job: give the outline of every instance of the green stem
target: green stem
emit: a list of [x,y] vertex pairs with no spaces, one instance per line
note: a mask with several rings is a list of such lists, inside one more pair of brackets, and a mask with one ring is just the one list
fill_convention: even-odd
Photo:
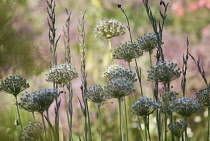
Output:
[[87,117],[88,122],[88,126],[89,130],[90,141],[92,141],[92,135],[90,122],[90,118],[88,104],[86,100],[86,105],[87,113],[88,119]]
[[[187,132],[187,126],[185,129],[185,141],[188,141]],[[184,121],[185,126],[187,123],[187,118],[185,116]]]
[[47,140],[46,127],[44,120],[44,116],[43,113],[43,112],[39,114],[41,114],[43,126],[44,126],[45,138]]
[[[172,125],[173,121],[172,114],[174,113],[170,112],[170,122]],[[174,141],[175,139],[174,140],[174,135],[172,131],[171,132],[171,140]]]
[[35,121],[35,117],[34,112],[32,112],[32,116],[34,121]]
[[128,141],[128,129],[127,118],[127,114],[126,101],[125,96],[124,98],[124,110],[125,116],[125,120],[126,134],[126,140]]
[[167,113],[165,111],[165,141],[167,141]]
[[121,98],[118,98],[118,104],[119,116],[120,130],[120,141],[123,141],[122,132],[122,118],[121,114],[122,116],[121,111]]
[[138,66],[136,58],[134,59],[135,61],[135,66],[136,70],[135,68],[137,75],[137,77],[139,81],[139,84],[141,92],[141,96],[143,97],[143,92],[141,78],[141,68],[139,67]]
[[109,45],[110,56],[111,64],[113,64],[113,59],[112,52],[112,48],[111,39],[108,39]]
[[16,102],[16,107],[18,118],[20,123],[21,131],[23,130],[21,119],[20,114],[18,103],[17,96],[15,96]]
[[102,130],[102,122],[101,118],[100,105],[98,103],[97,108],[98,106],[98,111],[100,123],[100,131],[101,141],[103,141]]
[[151,53],[152,55],[151,51],[149,51],[149,55],[150,63],[150,68],[152,65],[152,60]]
[[[66,114],[68,123],[69,131],[70,132],[70,124],[69,117],[68,106],[67,102],[66,93],[64,86],[62,86],[64,95],[64,98],[66,110]],[[71,133],[69,133],[69,134],[70,134]]]
[[210,127],[210,107],[208,107],[208,122],[207,133],[207,137],[206,141],[209,141]]

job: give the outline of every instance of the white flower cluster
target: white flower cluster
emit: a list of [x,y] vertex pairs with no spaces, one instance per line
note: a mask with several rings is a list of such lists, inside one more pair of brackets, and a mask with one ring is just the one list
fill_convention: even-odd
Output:
[[159,104],[153,100],[149,98],[145,97],[142,97],[140,98],[136,101],[132,103],[131,108],[132,108],[132,112],[138,116],[147,116],[153,113],[154,111],[155,110],[159,108]]
[[181,72],[179,68],[176,70],[174,69],[178,66],[177,65],[176,63],[172,63],[169,61],[160,61],[154,66],[152,66],[148,72],[148,81],[156,81],[164,83],[172,82],[171,81],[176,79],[180,77]]
[[62,64],[55,66],[53,66],[53,67],[49,69],[49,74],[45,75],[47,76],[47,81],[52,82],[56,82],[54,83],[59,84],[61,85],[65,84],[70,81],[77,77],[78,77],[78,75],[75,70],[72,66],[71,64],[67,63],[63,64]]
[[102,102],[103,102],[110,98],[110,96],[105,93],[103,89],[100,85],[94,85],[90,87],[87,91],[86,95],[88,100],[92,102],[99,103],[97,104],[102,104]]
[[111,38],[115,36],[117,36],[125,34],[126,27],[120,22],[118,20],[114,19],[106,19],[102,20],[98,23],[94,29],[94,31],[95,37],[104,38],[110,39]]
[[118,65],[112,65],[108,67],[105,71],[105,72],[102,73],[102,77],[104,77],[108,79],[109,79],[111,74],[115,71],[120,68],[124,68]]
[[27,126],[28,127],[25,127],[22,133],[21,138],[22,141],[35,141],[39,140],[41,135],[44,131],[43,125],[42,124],[38,122],[34,122],[33,124],[33,122],[29,122]]
[[196,98],[198,99],[199,103],[203,105],[204,106],[209,107],[210,105],[210,88],[208,87],[206,88],[201,90],[197,93],[196,94]]
[[169,105],[172,111],[185,118],[189,117],[190,116],[196,112],[200,109],[200,104],[199,106],[198,100],[190,97],[181,97],[177,99],[170,102],[170,105]]
[[134,88],[134,83],[130,81],[127,81],[129,80],[125,77],[116,77],[118,78],[114,78],[110,80],[105,88],[104,88],[106,93],[112,97],[115,98],[120,98],[128,95],[135,91]]
[[128,41],[123,44],[119,44],[121,45],[119,47],[114,49],[113,58],[115,59],[119,59],[129,62],[133,61],[131,60],[137,58],[143,55],[143,53],[138,44],[134,42]]
[[15,96],[15,97],[21,92],[26,89],[30,87],[29,84],[30,83],[26,83],[26,79],[24,79],[20,76],[17,75],[13,76],[9,76],[11,77],[4,79],[6,80],[1,81],[0,87],[0,91],[1,90],[5,92],[9,93]]
[[148,52],[146,51],[151,52],[152,52],[152,51],[157,45],[157,38],[155,34],[153,33],[146,33],[148,34],[144,34],[143,36],[137,38],[139,46],[140,46],[141,50]]
[[30,112],[32,112],[36,111],[40,113],[41,113],[48,109],[54,100],[54,99],[58,97],[57,90],[55,89],[50,89],[44,88],[46,89],[41,89],[38,91],[33,92],[30,94],[27,92],[22,95],[20,99],[20,104],[19,102],[20,107]]

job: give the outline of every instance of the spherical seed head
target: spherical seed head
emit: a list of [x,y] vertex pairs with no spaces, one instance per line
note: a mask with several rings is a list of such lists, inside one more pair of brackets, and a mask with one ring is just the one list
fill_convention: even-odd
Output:
[[53,66],[53,67],[49,69],[49,74],[45,75],[47,76],[47,81],[49,82],[53,82],[51,83],[55,82],[57,84],[61,85],[65,84],[70,81],[73,80],[73,79],[78,77],[78,73],[76,73],[76,72],[72,65],[68,63],[64,63],[66,64],[62,64],[55,66]]
[[146,33],[148,34],[144,34],[143,36],[137,38],[139,46],[140,46],[141,50],[145,51],[146,52],[152,52],[152,51],[157,45],[157,36],[153,33]]
[[16,75],[15,76],[11,76],[2,81],[1,80],[0,89],[1,90],[5,92],[9,93],[15,96],[15,97],[21,92],[30,87],[29,84],[30,83],[26,83],[26,79],[24,79],[20,76]]
[[209,107],[210,105],[210,89],[208,86],[207,88],[200,90],[197,94],[196,92],[196,97],[201,105],[207,107]]
[[185,130],[186,127],[187,129],[187,124],[186,124],[182,121],[180,120],[179,122],[175,121],[177,122],[169,123],[168,127],[170,131],[171,129],[171,131],[176,138],[177,136],[178,140],[182,135]]
[[111,97],[105,93],[103,89],[100,85],[94,85],[92,86],[88,89],[86,94],[87,98],[87,100],[92,101],[90,102],[94,102],[100,104],[101,104],[105,101]]
[[105,20],[101,20],[96,26],[94,30],[95,37],[101,38],[105,38],[109,39],[113,37],[125,34],[126,27],[120,22],[118,20],[114,19],[103,19]]
[[148,81],[156,81],[164,83],[172,82],[171,81],[176,79],[180,77],[181,72],[179,68],[176,71],[175,69],[177,65],[176,63],[172,63],[169,61],[162,61],[158,62],[155,66],[152,66],[148,72]]
[[121,67],[115,66],[110,66],[102,75],[102,76],[107,78],[109,80],[116,78],[123,77],[127,78],[129,81],[134,82],[137,80],[135,78],[136,74],[132,72],[132,70]]
[[147,116],[153,113],[154,111],[154,110],[158,109],[159,105],[158,103],[149,98],[146,97],[142,97],[137,100],[138,101],[133,102],[131,108],[132,108],[132,112],[138,116]]
[[35,141],[39,139],[39,135],[40,137],[44,131],[43,125],[41,123],[37,122],[29,122],[27,126],[26,126],[22,132],[21,139],[21,140],[26,141]]
[[198,100],[190,97],[181,97],[177,99],[170,102],[170,106],[169,104],[171,110],[181,116],[185,118],[189,117],[200,109],[200,105],[198,104]]
[[20,99],[20,104],[19,102],[20,107],[28,111],[28,112],[32,112],[36,111],[40,113],[42,113],[49,108],[52,103],[54,100],[54,99],[58,97],[57,90],[55,89],[50,89],[44,88],[46,89],[40,89],[39,91],[35,91],[30,94],[28,93],[27,92],[22,95]]
[[134,59],[137,58],[143,55],[143,53],[140,49],[139,45],[137,43],[128,41],[123,44],[119,44],[121,45],[119,47],[114,49],[113,58],[115,59],[119,59],[123,60],[127,62],[131,62],[133,58]]
[[105,88],[104,88],[107,95],[109,95],[111,97],[116,98],[120,98],[128,95],[135,91],[134,88],[134,82],[129,81],[129,79],[125,77],[117,77],[119,78],[114,78],[110,80]]

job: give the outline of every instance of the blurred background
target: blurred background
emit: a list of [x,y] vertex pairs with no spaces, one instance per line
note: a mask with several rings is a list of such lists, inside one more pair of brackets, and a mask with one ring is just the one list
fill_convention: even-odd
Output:
[[[74,96],[73,100],[74,112],[73,127],[75,139],[82,135],[83,128],[81,124],[82,116],[77,96],[81,97],[80,84],[81,86],[80,63],[80,49],[78,43],[78,33],[77,29],[78,23],[78,19],[81,18],[81,11],[86,11],[85,21],[86,43],[85,41],[86,51],[86,63],[88,87],[97,84],[106,85],[106,80],[100,76],[104,70],[109,66],[108,62],[109,54],[108,43],[106,39],[102,39],[94,38],[93,30],[96,24],[102,19],[116,18],[126,25],[126,20],[122,12],[117,8],[116,4],[121,4],[128,16],[131,25],[133,40],[146,33],[150,33],[153,31],[141,0],[56,0],[56,19],[57,37],[61,35],[57,50],[59,64],[64,63],[64,59],[63,27],[67,18],[65,11],[65,7],[71,12],[70,39],[72,64],[76,69],[80,76],[72,82]],[[0,76],[1,80],[16,74],[25,77],[31,86],[27,91],[30,92],[44,87],[51,88],[52,84],[48,83],[45,76],[50,66],[50,50],[48,38],[47,9],[46,1],[42,0],[0,0]],[[182,67],[182,57],[186,52],[186,41],[188,37],[190,43],[189,48],[189,52],[196,58],[200,57],[201,61],[201,65],[206,71],[206,76],[210,81],[210,73],[208,69],[210,66],[210,59],[209,55],[210,49],[210,0],[171,0],[164,2],[169,2],[168,15],[165,25],[163,37],[164,44],[163,51],[165,55],[165,59],[178,64],[179,69]],[[14,100],[11,95],[1,92],[0,105],[0,140],[7,140],[6,128],[11,128],[14,133],[16,128],[14,124],[15,116],[15,107],[12,103]],[[115,100],[110,100],[113,104],[108,102],[102,106],[103,129],[106,140],[109,141],[117,140],[115,134],[119,132],[116,126],[117,112]],[[205,88],[205,84],[199,74],[196,66],[193,61],[189,58],[187,77],[187,95],[194,97],[199,90]],[[205,127],[206,112],[202,111],[190,118],[189,135],[194,141],[203,140],[199,128]],[[149,68],[149,59],[148,54],[145,54],[137,60],[142,69],[142,78],[145,96],[152,97],[151,83],[147,81],[147,71]],[[98,120],[96,109],[93,103],[90,103],[90,112],[93,136],[94,141],[100,137]],[[130,118],[129,137],[131,141],[139,140],[139,136],[137,127],[137,123],[129,113]],[[126,34],[112,39],[113,48],[119,47],[119,44],[129,40],[129,34],[127,31]],[[159,11],[161,8],[158,1],[149,1],[153,13],[157,20],[160,20]],[[182,80],[180,78],[172,82],[173,90],[181,93],[180,85]],[[32,118],[29,114],[22,110],[23,126]],[[64,111],[61,115],[62,126],[61,129],[66,133],[65,121],[65,109],[60,109]],[[114,63],[127,67],[127,63],[123,61],[115,60]],[[155,140],[156,132],[155,127],[149,128],[154,131],[152,135]],[[52,110],[50,114],[53,118],[54,113],[53,106],[51,106]],[[140,96],[138,87],[136,85],[136,94]],[[155,61],[155,50],[152,57]],[[134,62],[130,64],[134,69]],[[35,115],[39,118],[38,114]]]

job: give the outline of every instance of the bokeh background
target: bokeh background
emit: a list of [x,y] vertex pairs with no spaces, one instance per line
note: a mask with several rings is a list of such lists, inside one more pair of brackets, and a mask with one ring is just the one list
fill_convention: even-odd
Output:
[[[86,63],[88,87],[94,84],[106,85],[106,80],[100,76],[108,65],[109,55],[107,40],[103,39],[94,38],[93,30],[96,24],[102,19],[116,18],[121,21],[126,25],[126,20],[122,12],[115,6],[120,3],[128,16],[130,21],[132,32],[133,40],[145,33],[152,33],[152,28],[141,0],[56,0],[56,19],[57,37],[61,35],[57,50],[58,58],[58,63],[64,63],[64,57],[63,28],[66,19],[65,8],[72,12],[71,18],[70,33],[71,56],[73,64],[80,76],[72,82],[74,96],[73,100],[74,112],[73,127],[75,140],[82,135],[83,126],[82,125],[82,114],[77,97],[81,97],[81,93],[80,88],[81,84],[80,65],[80,49],[78,43],[78,33],[77,28],[78,24],[78,20],[81,16],[81,11],[86,11],[85,22],[86,40],[85,44],[86,48]],[[17,74],[26,77],[31,87],[26,91],[30,92],[44,87],[51,88],[52,84],[48,83],[45,76],[50,66],[50,51],[48,38],[47,11],[47,5],[45,0],[0,0],[0,79],[4,79],[11,75]],[[182,68],[182,57],[186,52],[186,41],[188,37],[190,43],[189,48],[189,52],[196,58],[200,57],[202,66],[206,72],[207,79],[210,79],[210,74],[209,70],[210,64],[210,59],[209,55],[210,49],[210,0],[171,0],[164,2],[169,2],[168,16],[165,25],[163,37],[164,44],[163,49],[165,55],[165,59],[173,62],[178,63],[178,67]],[[14,100],[11,95],[1,92],[0,93],[0,140],[7,140],[6,128],[10,128],[15,135],[15,127],[14,123],[15,117],[15,111]],[[118,133],[117,122],[117,105],[114,99],[102,106],[102,113],[104,137],[109,141],[117,140],[116,134]],[[187,75],[187,95],[194,97],[196,92],[205,87],[205,84],[199,74],[193,61],[189,59]],[[202,129],[205,125],[206,117],[206,112],[202,111],[190,118],[189,137],[194,141],[203,140]],[[149,68],[149,61],[148,54],[145,54],[137,60],[142,69],[142,76],[144,92],[148,97],[152,97],[151,83],[147,81],[147,71]],[[92,132],[94,141],[100,137],[98,119],[95,105],[90,103],[90,111]],[[129,113],[130,124],[129,137],[131,141],[138,140],[139,136],[135,119]],[[129,40],[128,31],[125,35],[113,38],[112,42],[113,48],[119,47],[119,44]],[[159,2],[150,0],[151,9],[157,20],[159,20],[159,9],[161,9]],[[66,128],[65,109],[61,109],[61,118],[62,124],[61,129],[65,134]],[[175,90],[181,94],[180,83],[181,85],[181,78],[172,82],[174,92]],[[21,112],[24,126],[32,118],[29,114],[22,110]],[[115,60],[115,63],[127,67],[127,63],[123,61]],[[155,140],[156,134],[155,127],[149,128],[154,131],[152,135]],[[136,86],[136,93],[139,97],[139,88]],[[53,118],[53,105],[50,114]],[[133,62],[131,67],[135,68]],[[35,117],[39,118],[38,113]],[[153,52],[153,60],[155,55]]]

